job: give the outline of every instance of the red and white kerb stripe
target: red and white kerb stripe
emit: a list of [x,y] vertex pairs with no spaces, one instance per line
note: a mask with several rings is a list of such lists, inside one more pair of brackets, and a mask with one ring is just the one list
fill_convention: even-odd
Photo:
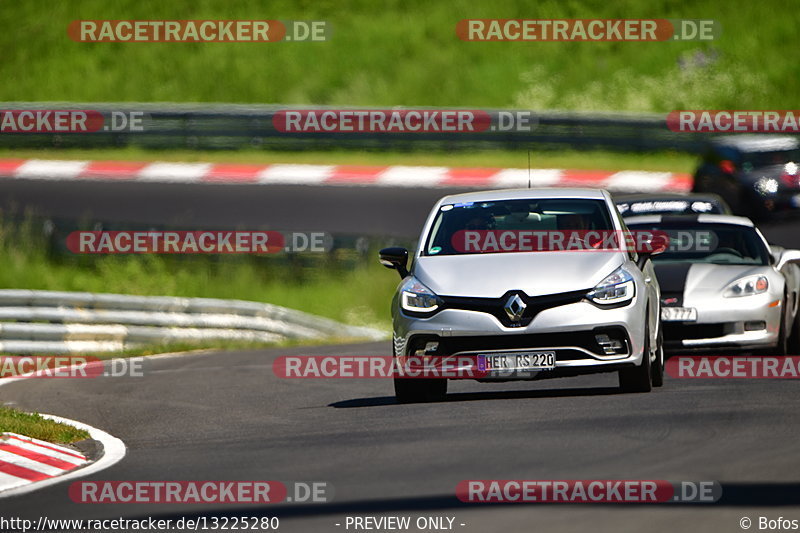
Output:
[[28,484],[32,482],[48,479],[65,473],[88,463],[88,458],[73,449],[12,433],[7,432],[0,434],[0,492]]
[[529,178],[531,187],[598,187],[620,192],[690,191],[692,179],[688,174],[629,170],[621,171],[503,168],[477,168],[414,166],[360,166],[338,165],[282,164],[267,165],[190,163],[53,160],[27,159],[0,159],[0,177],[21,179],[154,182],[167,183],[194,183],[326,185],[389,187],[441,188],[454,187],[489,189],[528,187]]

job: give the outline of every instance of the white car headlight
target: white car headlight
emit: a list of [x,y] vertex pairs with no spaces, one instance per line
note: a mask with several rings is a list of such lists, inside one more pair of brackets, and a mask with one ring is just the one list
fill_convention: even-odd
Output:
[[723,294],[724,297],[734,297],[747,296],[766,292],[769,286],[768,279],[764,276],[749,276],[735,281],[726,287]]
[[625,268],[620,267],[602,281],[591,291],[587,294],[587,298],[598,304],[605,305],[618,304],[632,299],[635,294],[635,284],[632,275]]
[[407,279],[401,286],[401,306],[403,310],[418,313],[430,313],[434,311],[441,305],[441,301],[436,294],[414,277],[412,276]]

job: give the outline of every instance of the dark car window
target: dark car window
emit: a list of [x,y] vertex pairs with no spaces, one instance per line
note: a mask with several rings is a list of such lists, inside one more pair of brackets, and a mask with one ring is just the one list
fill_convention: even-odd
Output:
[[781,165],[790,162],[796,162],[800,161],[800,150],[786,150],[743,153],[743,165],[745,169],[750,168],[756,168],[774,165]]
[[729,224],[695,224],[689,225],[667,224],[630,224],[631,230],[656,230],[666,232],[670,239],[670,247],[663,253],[652,258],[655,263],[676,262],[769,266],[769,250],[754,228]]
[[453,245],[453,237],[456,232],[463,230],[525,230],[542,231],[565,230],[611,230],[613,227],[606,203],[602,200],[578,199],[546,199],[526,200],[506,200],[486,202],[473,202],[442,205],[431,228],[422,255],[454,255],[468,252],[457,251]]

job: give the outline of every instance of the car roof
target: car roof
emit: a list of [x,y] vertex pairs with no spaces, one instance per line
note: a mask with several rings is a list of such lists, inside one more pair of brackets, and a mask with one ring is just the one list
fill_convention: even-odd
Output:
[[760,152],[776,150],[790,150],[800,147],[800,143],[796,137],[780,135],[748,134],[730,135],[716,137],[711,140],[712,145],[728,147],[732,147],[744,152]]
[[503,200],[526,199],[589,199],[602,200],[610,197],[609,193],[603,189],[589,188],[532,188],[528,189],[505,189],[471,192],[445,196],[438,202],[442,204],[468,202],[495,201]]
[[736,225],[750,227],[754,227],[753,223],[749,218],[731,215],[711,214],[701,214],[699,215],[645,215],[625,218],[626,225],[646,224],[677,223],[689,223],[693,222],[701,224],[721,224]]

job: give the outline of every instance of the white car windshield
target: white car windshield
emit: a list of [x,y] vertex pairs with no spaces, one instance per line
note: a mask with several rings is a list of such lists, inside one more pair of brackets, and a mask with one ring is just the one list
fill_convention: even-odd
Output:
[[457,232],[465,230],[532,231],[600,231],[613,229],[607,206],[603,200],[589,199],[522,199],[481,202],[470,202],[442,205],[429,233],[423,254],[429,256],[473,253],[454,246],[454,237]]

